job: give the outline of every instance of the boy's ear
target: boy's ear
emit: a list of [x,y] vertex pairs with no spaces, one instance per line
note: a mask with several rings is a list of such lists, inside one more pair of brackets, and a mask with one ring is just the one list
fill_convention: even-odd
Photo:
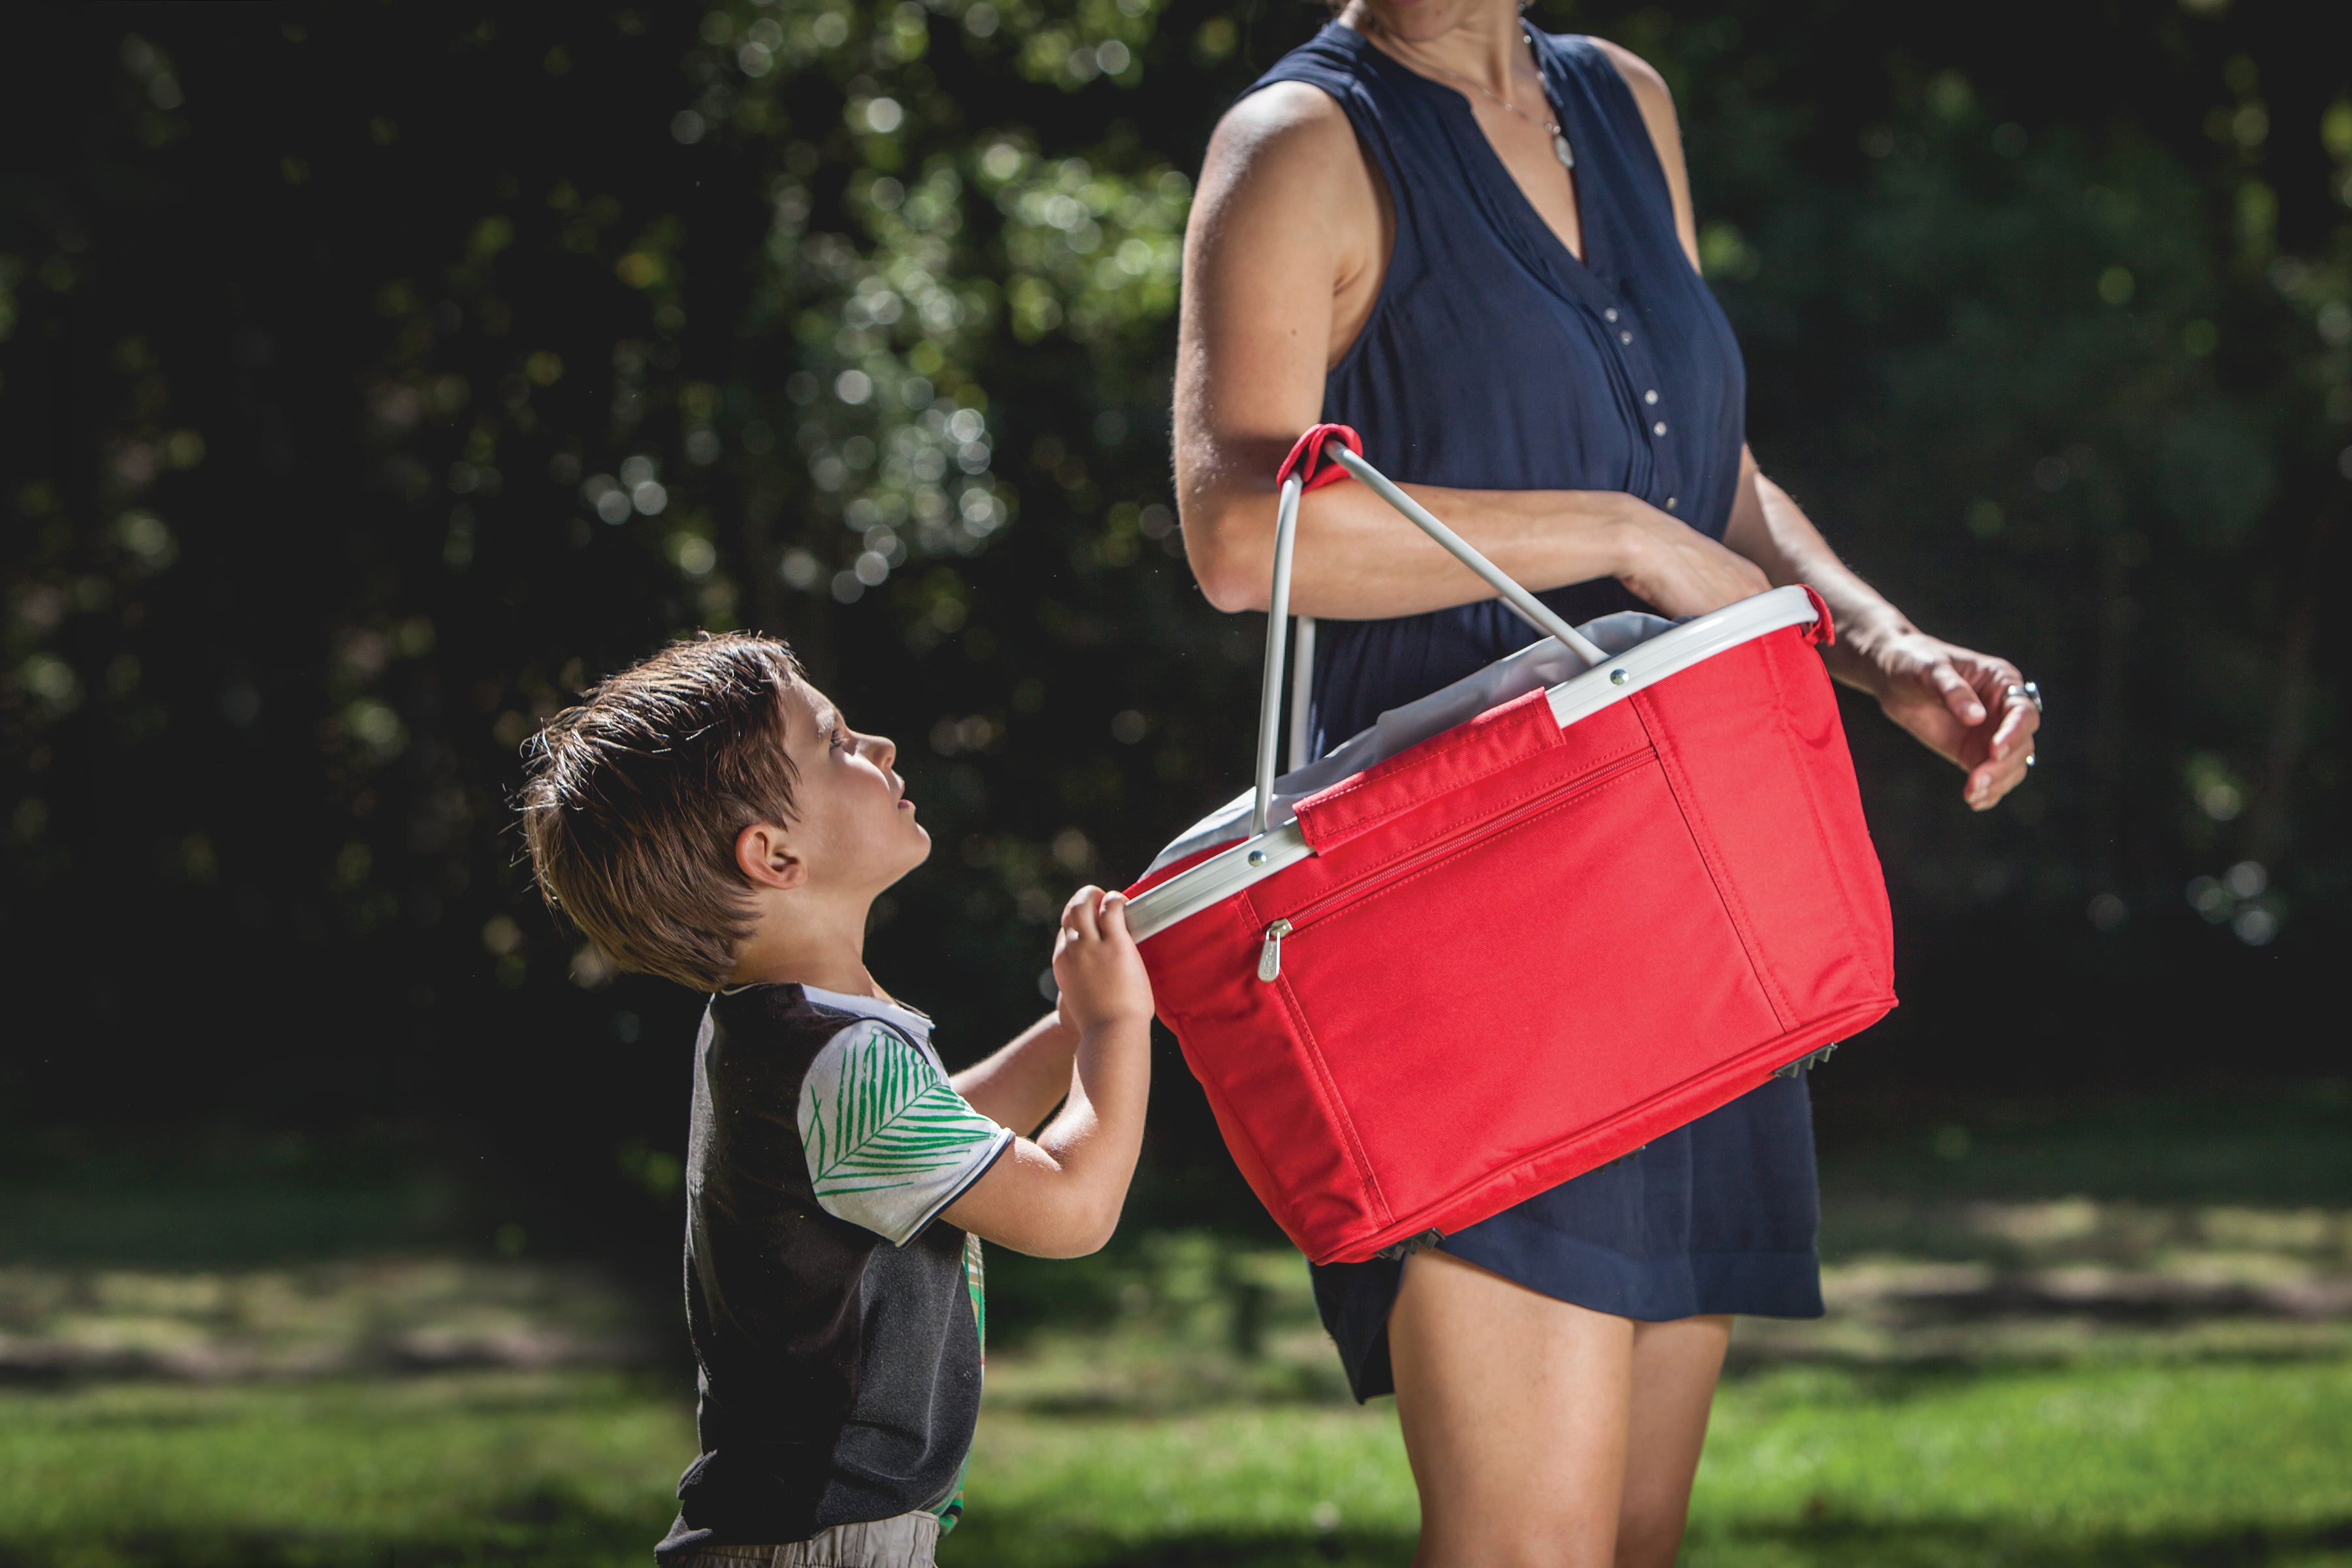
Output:
[[773,825],[755,823],[740,830],[734,844],[734,857],[740,870],[754,887],[787,891],[803,886],[809,879],[805,861],[792,848],[784,830]]

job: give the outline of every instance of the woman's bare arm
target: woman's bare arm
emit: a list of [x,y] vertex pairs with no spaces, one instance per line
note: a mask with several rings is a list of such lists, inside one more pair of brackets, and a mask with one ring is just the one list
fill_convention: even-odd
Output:
[[[1875,697],[1890,719],[1965,771],[1964,799],[1974,810],[1988,810],[2024,779],[2040,714],[2027,698],[2008,696],[2022,680],[2013,664],[1924,634],[1843,562],[1789,494],[1762,475],[1745,447],[1725,544],[1761,567],[1774,585],[1803,583],[1822,596],[1837,629],[1837,641],[1826,657],[1834,677]],[[1617,45],[1602,44],[1636,98],[1667,180],[1681,242],[1695,268],[1698,266],[1695,216],[1671,94],[1654,68]]]
[[[1247,98],[1225,117],[1212,142],[1188,231],[1175,404],[1177,488],[1189,559],[1207,597],[1222,610],[1264,609],[1269,597],[1276,467],[1298,434],[1320,418],[1324,378],[1369,317],[1390,247],[1381,192],[1343,110],[1324,93],[1302,84],[1282,84]],[[1749,563],[1639,499],[1615,491],[1495,491],[1404,487],[1520,583],[1538,590],[1612,575],[1670,615],[1700,613],[1760,590],[1763,580]],[[1491,590],[1360,487],[1350,483],[1314,491],[1302,505],[1292,607],[1307,615],[1381,619],[1490,598]]]
[[2022,678],[2012,663],[1924,634],[1842,561],[1789,494],[1760,474],[1751,455],[1743,450],[1741,474],[1725,542],[1760,565],[1775,584],[1801,583],[1814,588],[1831,610],[1838,638],[1826,658],[1834,677],[1875,697],[1889,718],[1965,772],[1964,800],[1973,810],[1988,810],[2025,778],[2041,713],[2019,690]]
[[1885,682],[1874,652],[1892,637],[1916,632],[1900,611],[1845,564],[1787,492],[1760,473],[1752,454],[1743,447],[1740,472],[1726,542],[1758,563],[1776,586],[1801,583],[1813,588],[1831,609],[1838,641],[1824,656],[1832,674],[1844,683],[1877,695]]

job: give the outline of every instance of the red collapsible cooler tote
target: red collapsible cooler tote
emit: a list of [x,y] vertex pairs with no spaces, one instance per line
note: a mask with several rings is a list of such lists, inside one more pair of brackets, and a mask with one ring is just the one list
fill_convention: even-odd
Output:
[[[1130,913],[1163,1020],[1177,1035],[1240,1168],[1285,1231],[1315,1261],[1360,1260],[1414,1238],[1459,1229],[1682,1126],[1874,1022],[1892,1007],[1890,916],[1829,680],[1814,647],[1832,636],[1827,611],[1808,588],[1780,588],[1682,624],[1622,615],[1571,629],[1362,460],[1351,432],[1327,426],[1310,433],[1283,468],[1256,789],[1189,834],[1131,890]],[[1292,546],[1299,497],[1319,457],[1336,462],[1313,482],[1355,476],[1433,535],[1552,638],[1404,710],[1286,779],[1274,776]]]

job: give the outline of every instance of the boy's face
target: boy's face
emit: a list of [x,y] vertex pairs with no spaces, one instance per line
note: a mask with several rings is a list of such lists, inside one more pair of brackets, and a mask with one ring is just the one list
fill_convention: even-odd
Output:
[[789,826],[788,839],[804,861],[811,884],[856,894],[877,893],[927,859],[931,839],[915,817],[914,803],[904,798],[904,783],[892,768],[897,750],[888,739],[850,731],[834,704],[804,679],[787,687],[782,697],[786,750],[798,773],[794,794],[798,819]]

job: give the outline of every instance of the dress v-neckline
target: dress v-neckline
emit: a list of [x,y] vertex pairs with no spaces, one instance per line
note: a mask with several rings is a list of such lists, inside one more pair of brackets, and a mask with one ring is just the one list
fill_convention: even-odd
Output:
[[[1585,284],[1597,284],[1600,279],[1591,260],[1595,248],[1595,236],[1586,200],[1586,182],[1594,160],[1580,156],[1575,167],[1562,169],[1570,183],[1583,255],[1572,250],[1545,218],[1516,178],[1477,118],[1468,93],[1421,72],[1379,47],[1368,36],[1334,22],[1359,39],[1361,47],[1415,81],[1444,93],[1458,106],[1483,155],[1485,175],[1490,184],[1498,184],[1504,206],[1516,205],[1516,217],[1554,265],[1565,260],[1568,278]],[[1553,61],[1531,30],[1523,30],[1543,85],[1545,99],[1572,147],[1582,149],[1587,143],[1572,106],[1555,91]]]

